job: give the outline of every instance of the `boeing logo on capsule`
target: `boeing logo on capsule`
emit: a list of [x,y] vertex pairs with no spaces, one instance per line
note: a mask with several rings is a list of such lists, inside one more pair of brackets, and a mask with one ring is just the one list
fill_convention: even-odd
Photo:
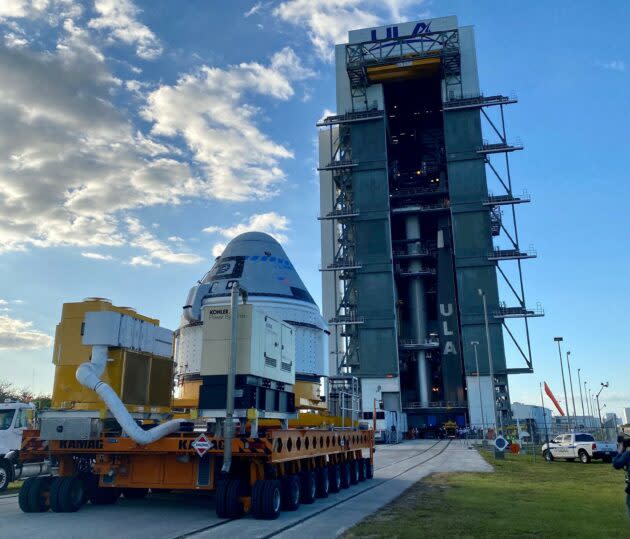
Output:
[[[398,26],[394,26],[385,28],[386,34],[384,37],[379,37],[377,34],[377,29],[371,30],[371,40],[375,41],[379,39],[391,39],[399,37],[399,30]],[[426,23],[422,22],[418,22],[415,26],[412,32],[409,37],[413,37],[419,35],[429,33],[430,31],[431,22]]]

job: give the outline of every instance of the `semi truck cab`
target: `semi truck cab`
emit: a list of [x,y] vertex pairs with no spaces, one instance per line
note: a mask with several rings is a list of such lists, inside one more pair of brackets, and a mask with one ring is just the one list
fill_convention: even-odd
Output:
[[34,418],[35,408],[33,404],[9,401],[9,402],[0,403],[0,492],[4,491],[16,476],[15,466],[6,456],[12,451],[17,451],[21,448],[23,431],[31,426]]

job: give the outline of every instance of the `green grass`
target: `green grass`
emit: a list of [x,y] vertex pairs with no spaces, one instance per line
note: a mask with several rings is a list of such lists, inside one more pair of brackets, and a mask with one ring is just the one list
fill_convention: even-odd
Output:
[[588,465],[558,461],[548,464],[539,457],[506,455],[506,461],[495,461],[490,452],[481,453],[496,468],[494,473],[473,473],[435,474],[413,486],[396,500],[346,533],[343,538],[364,538],[473,537],[565,537],[630,538],[630,529],[626,514],[623,473],[613,469],[610,464],[594,463]]

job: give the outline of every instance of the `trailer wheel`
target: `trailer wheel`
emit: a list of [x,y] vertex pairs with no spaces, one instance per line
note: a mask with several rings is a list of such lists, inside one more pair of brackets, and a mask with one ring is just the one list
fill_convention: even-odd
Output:
[[53,512],[76,512],[83,504],[85,492],[85,486],[83,480],[77,476],[67,476],[54,479],[50,489],[50,506]]
[[316,494],[318,498],[327,498],[329,494],[330,488],[330,480],[327,467],[317,468],[315,472],[316,481],[317,489]]
[[13,473],[13,469],[12,465],[9,461],[5,459],[0,459],[0,492],[4,492],[8,487],[9,483],[11,482],[11,478]]
[[341,475],[339,465],[332,465],[328,467],[329,479],[329,491],[333,493],[339,492],[341,488]]
[[579,451],[579,457],[581,462],[585,464],[587,464],[591,462],[591,458],[586,451],[582,449],[582,450]]
[[359,473],[359,481],[362,482],[366,480],[366,464],[365,459],[362,458],[357,461]]
[[264,480],[259,480],[252,486],[251,514],[257,519],[262,518],[262,501],[264,484],[265,484]]
[[34,478],[27,478],[21,486],[19,491],[18,498],[18,504],[21,510],[26,513],[32,512],[30,508],[29,500],[30,496],[30,491]]
[[301,485],[301,502],[304,504],[312,504],[315,500],[317,492],[317,486],[315,474],[313,471],[305,471],[300,473]]
[[350,463],[350,481],[352,485],[358,484],[359,480],[359,468],[358,461],[353,459]]
[[146,497],[148,493],[149,489],[147,488],[123,488],[122,491],[123,496],[127,499],[142,499]]
[[280,515],[281,501],[281,485],[279,480],[259,480],[254,486],[252,494],[252,510],[255,518],[271,520],[276,518]]
[[340,465],[341,479],[341,489],[346,489],[350,487],[351,481],[351,474],[349,462],[345,462]]
[[366,472],[365,475],[366,479],[372,479],[373,477],[373,466],[371,460],[368,458],[364,458],[366,459],[363,459],[365,463],[365,468]]
[[293,511],[298,509],[300,505],[301,490],[299,478],[295,475],[288,475],[282,478],[282,510]]
[[238,518],[243,515],[243,505],[239,497],[244,495],[245,487],[244,483],[239,479],[227,479],[220,482],[217,487],[216,504],[216,513],[219,518],[229,518],[231,519]]
[[31,477],[26,480],[20,489],[18,497],[18,503],[21,510],[26,513],[44,512],[49,509],[49,492],[52,477]]

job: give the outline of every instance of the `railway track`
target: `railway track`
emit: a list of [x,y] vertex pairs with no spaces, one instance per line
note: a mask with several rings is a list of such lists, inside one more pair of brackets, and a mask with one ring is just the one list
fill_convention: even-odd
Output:
[[[386,479],[378,480],[373,480],[364,488],[357,492],[347,497],[293,522],[262,537],[261,539],[271,539],[281,534],[289,531],[306,522],[331,510],[349,502],[361,495],[387,483],[396,479],[414,469],[438,457],[444,453],[451,443],[451,441],[447,441],[439,451],[420,462],[416,463],[395,475]],[[193,537],[201,533],[224,526],[237,519],[233,519],[221,521],[217,523],[196,529],[174,537],[172,539],[185,539]],[[375,471],[385,469],[397,465],[401,463],[421,456],[429,452],[441,443],[441,441],[437,441],[429,447],[412,455],[388,464],[375,468]]]

